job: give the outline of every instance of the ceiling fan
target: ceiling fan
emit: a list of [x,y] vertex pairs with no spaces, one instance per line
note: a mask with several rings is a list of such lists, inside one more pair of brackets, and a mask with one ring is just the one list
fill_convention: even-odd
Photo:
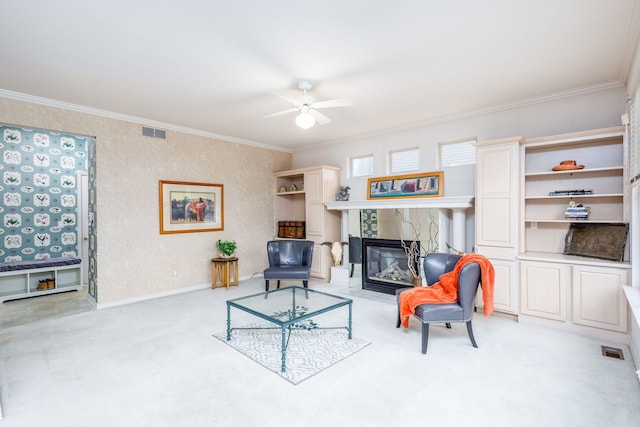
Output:
[[303,129],[307,129],[313,126],[317,122],[322,125],[329,123],[331,120],[325,115],[316,110],[320,109],[347,106],[352,106],[351,101],[345,98],[336,99],[317,102],[315,98],[306,93],[313,87],[310,82],[299,82],[298,89],[302,91],[303,95],[293,98],[277,92],[275,94],[285,100],[293,104],[295,107],[264,116],[264,118],[268,118],[295,112],[301,112],[296,118],[296,124]]

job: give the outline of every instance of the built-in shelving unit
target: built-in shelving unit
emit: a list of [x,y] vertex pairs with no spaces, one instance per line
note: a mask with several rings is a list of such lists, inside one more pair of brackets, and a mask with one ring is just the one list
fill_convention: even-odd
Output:
[[[578,220],[583,222],[608,223],[626,223],[628,219],[626,200],[626,185],[624,164],[625,152],[624,128],[612,128],[603,130],[524,140],[521,145],[522,179],[522,198],[521,215],[523,222],[521,240],[521,253],[534,252],[563,253],[564,238],[571,223],[577,220],[565,219],[564,213],[570,202],[582,205],[590,209],[589,218]],[[553,167],[567,160],[574,160],[584,169],[561,171],[552,171]],[[555,191],[574,191],[585,190],[591,194],[579,195],[549,195]]]
[[[565,255],[565,239],[572,223],[628,224],[625,129],[620,127],[523,140],[520,149],[521,172],[520,243],[519,265],[520,275],[520,316],[552,320],[571,327],[586,327],[601,331],[627,334],[627,312],[623,289],[629,283],[630,263],[588,257]],[[589,208],[588,219],[567,219],[564,214],[570,204]],[[566,160],[574,160],[582,169],[555,171],[551,169]],[[624,335],[609,335],[611,339],[624,339]],[[564,194],[571,192],[588,194]]]
[[328,245],[321,245],[326,241],[336,241],[340,239],[341,220],[340,213],[333,211],[328,211],[324,204],[335,199],[335,195],[339,188],[340,169],[328,166],[319,166],[279,172],[275,174],[276,187],[275,194],[274,238],[278,237],[278,222],[283,221],[304,221],[305,238],[315,242],[311,276],[328,280],[332,263]]
[[[625,130],[623,126],[533,139],[518,137],[477,143],[476,188],[476,250],[490,259],[496,271],[494,302],[496,310],[518,315],[519,319],[546,323],[569,330],[623,342],[627,339],[627,306],[623,292],[629,283],[631,267],[629,262],[565,254],[565,242],[572,223],[627,224],[629,219]],[[565,213],[570,203],[590,208],[588,219],[566,219]],[[553,171],[554,166],[572,159],[584,168],[569,170]],[[626,261],[630,242],[626,242]]]
[[[81,277],[81,264],[37,268],[25,270],[2,272],[0,274],[0,302],[11,300],[77,290],[82,290],[83,287]],[[55,286],[50,289],[38,290],[39,280],[54,279]]]

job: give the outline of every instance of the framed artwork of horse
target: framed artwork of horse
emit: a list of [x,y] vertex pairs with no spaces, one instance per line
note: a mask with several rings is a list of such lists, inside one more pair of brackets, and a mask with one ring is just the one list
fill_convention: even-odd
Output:
[[223,184],[211,184],[160,180],[159,185],[159,196],[160,234],[217,231],[224,230]]

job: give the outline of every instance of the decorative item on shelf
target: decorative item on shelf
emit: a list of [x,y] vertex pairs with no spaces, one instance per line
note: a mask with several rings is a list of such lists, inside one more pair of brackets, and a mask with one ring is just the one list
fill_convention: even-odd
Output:
[[565,160],[560,162],[560,164],[552,168],[553,171],[562,171],[577,170],[584,169],[585,165],[577,165],[577,164],[576,160]]
[[282,185],[279,188],[279,192],[282,193],[287,192],[287,190],[286,186]]
[[588,219],[590,212],[590,207],[585,207],[580,203],[576,203],[575,201],[571,201],[565,211],[565,219],[574,220],[584,220]]
[[290,188],[290,191],[298,191],[298,189],[296,185],[294,184],[292,184]]
[[305,221],[278,221],[278,238],[282,238],[305,239]]
[[568,232],[565,238],[565,243],[564,254],[611,260],[621,262],[624,260],[624,255],[629,229],[629,224],[611,223],[576,223],[571,224]]
[[584,190],[558,190],[550,192],[549,191],[549,196],[560,196],[579,195],[589,195],[593,194],[593,190],[586,190],[582,189]]
[[237,247],[236,241],[223,241],[219,239],[216,243],[216,246],[219,252],[219,256],[222,258],[228,258],[232,257]]
[[350,186],[340,186],[340,190],[337,194],[336,192],[335,200],[338,201],[348,201],[350,196],[349,192],[350,190]]

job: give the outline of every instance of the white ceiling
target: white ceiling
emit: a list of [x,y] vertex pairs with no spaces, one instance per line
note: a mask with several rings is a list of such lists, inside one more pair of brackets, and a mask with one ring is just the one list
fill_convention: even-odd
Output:
[[[544,96],[626,83],[640,31],[640,0],[328,0],[309,2],[294,0],[89,0],[1,0],[0,52],[0,95],[11,96],[10,91],[140,118],[170,128],[187,128],[237,141],[255,142],[294,151],[306,146],[392,130]],[[266,119],[265,115],[291,107],[272,92],[293,89],[304,79],[314,84],[311,94],[320,100],[348,97],[354,106],[322,110],[332,121],[305,131],[294,126],[295,113]]]

